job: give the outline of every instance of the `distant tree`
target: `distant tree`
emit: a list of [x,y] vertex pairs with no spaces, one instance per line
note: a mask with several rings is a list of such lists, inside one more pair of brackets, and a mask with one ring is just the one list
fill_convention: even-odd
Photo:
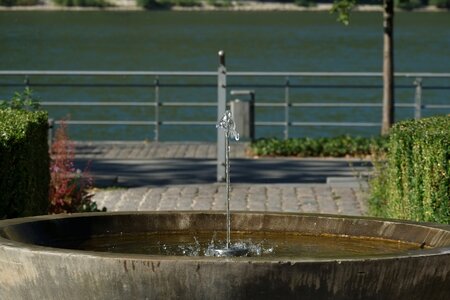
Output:
[[[383,0],[383,27],[384,31],[383,40],[383,107],[382,134],[384,135],[388,133],[394,121],[394,67],[393,54],[394,50],[393,41],[394,17],[394,0]],[[349,18],[350,12],[357,2],[357,0],[334,0],[332,11],[333,12],[338,14],[337,20],[347,25],[349,22]]]

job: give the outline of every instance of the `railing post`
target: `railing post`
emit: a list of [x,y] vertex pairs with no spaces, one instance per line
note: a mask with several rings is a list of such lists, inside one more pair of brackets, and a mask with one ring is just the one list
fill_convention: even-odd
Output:
[[54,132],[55,124],[54,119],[49,119],[48,122],[48,144],[50,150],[53,142],[54,134]]
[[[222,117],[226,110],[226,76],[225,55],[224,51],[220,50],[218,54],[219,58],[218,77],[217,82],[218,86],[217,93],[218,96],[217,101],[217,121]],[[225,171],[225,138],[223,133],[219,127],[217,130],[217,181],[222,182],[226,180]]]
[[27,75],[26,74],[24,81],[25,88],[29,88],[30,82],[29,76]]
[[289,77],[286,77],[285,82],[285,123],[284,138],[286,141],[289,137],[289,132],[290,120],[289,116],[290,104],[289,90],[290,82]]
[[417,120],[421,118],[422,100],[422,78],[416,78],[416,80],[414,82],[415,86],[416,84],[415,95],[415,119]]
[[157,76],[156,75],[154,83],[155,85],[155,99],[154,116],[155,122],[154,137],[154,141],[157,142],[159,141],[159,129],[160,125],[159,116],[159,109],[160,105],[159,96],[159,77]]

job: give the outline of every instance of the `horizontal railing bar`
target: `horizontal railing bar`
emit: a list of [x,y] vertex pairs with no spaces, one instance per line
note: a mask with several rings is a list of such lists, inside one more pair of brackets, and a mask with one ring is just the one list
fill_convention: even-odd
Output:
[[[292,103],[292,102],[288,104],[284,103],[255,103],[255,107],[284,107],[287,105],[294,107],[382,107],[382,103]],[[396,102],[395,107],[416,107],[416,104],[412,103],[397,103]]]
[[217,123],[213,121],[160,121],[159,124],[166,125],[207,125],[209,126],[214,125]]
[[[134,83],[126,84],[116,84],[112,83],[104,84],[98,83],[100,84],[84,83],[35,83],[31,82],[27,84],[27,86],[32,87],[73,87],[94,88],[104,87],[119,88],[131,87],[140,88],[153,88],[156,86],[153,84],[132,84]],[[22,86],[24,85],[23,83]]]
[[[163,88],[167,87],[172,88],[182,87],[187,88],[215,88],[217,84],[204,84],[186,83],[174,84],[160,83],[157,85],[153,84],[123,84],[107,83],[109,84],[75,83],[74,84],[68,83],[31,83],[31,82],[26,85],[33,87],[72,87],[95,88],[107,87],[116,88],[124,88],[128,87],[141,88],[153,88],[157,86]],[[375,85],[337,84],[309,84],[305,85],[299,84],[289,84],[290,88],[314,89],[318,88],[323,89],[381,89],[383,85]],[[283,88],[287,86],[284,84],[229,84],[228,88]],[[443,90],[450,89],[450,87],[445,87],[433,86],[428,87],[424,86],[423,88],[429,90]],[[395,88],[400,89],[409,89],[415,85],[411,84],[409,85],[395,85]],[[24,86],[25,84],[1,84],[0,86]]]
[[[55,121],[56,124],[64,123],[72,125],[158,125],[156,124],[165,125],[208,125],[208,126],[216,124],[214,121],[162,121],[158,122],[152,121],[111,121],[87,120],[83,121],[75,120],[68,120],[66,121]],[[366,126],[364,127],[373,126],[380,126],[380,123],[356,122],[290,122],[289,125],[292,126],[336,126],[351,127]],[[287,124],[284,122],[255,122],[255,125],[260,126],[284,126]]]
[[329,126],[348,127],[368,127],[381,126],[381,123],[361,122],[291,122],[290,125],[293,126]]
[[[217,72],[209,71],[79,71],[73,70],[61,71],[39,70],[0,70],[0,76],[68,76],[217,76]],[[279,76],[288,77],[382,77],[382,72],[228,72],[227,76],[240,76],[281,77]],[[393,76],[400,77],[417,77],[426,78],[430,77],[439,78],[450,78],[450,73],[441,73],[419,72],[415,73],[403,72],[396,72]]]
[[442,108],[446,108],[450,109],[450,105],[433,104],[427,104],[429,105],[422,105],[422,108],[437,109]]
[[217,76],[217,72],[205,71],[72,71],[74,70],[66,71],[59,71],[37,70],[21,70],[1,71],[0,69],[0,76],[40,76]]
[[[289,84],[289,88],[303,88],[307,89],[312,88],[335,89],[348,88],[357,89],[361,88],[368,89],[381,89],[383,85],[367,85],[343,84],[339,85],[333,84],[309,84],[305,85],[299,84]],[[287,86],[284,84],[266,84],[229,84],[228,87],[233,88],[284,88]],[[403,88],[410,88],[415,85],[403,86],[396,85],[396,87]]]
[[290,105],[293,107],[382,107],[382,103],[291,103]]
[[45,102],[40,102],[41,105],[46,106],[158,106],[156,105],[163,106],[181,106],[186,107],[200,106],[214,107],[218,105],[216,103],[206,102],[207,103],[201,102],[162,102],[158,103],[152,102],[88,102],[70,101],[66,102],[58,101],[47,101]]
[[[330,126],[351,127],[368,127],[381,126],[381,123],[359,122],[289,122],[289,126],[299,126],[297,127],[304,126]],[[262,126],[286,126],[286,122],[255,122],[255,125]]]
[[67,120],[65,121],[55,121],[56,124],[60,124],[63,123],[71,125],[157,125],[157,122],[153,121],[121,121],[101,120]]
[[[90,102],[68,101],[69,102],[56,101],[46,101],[39,103],[43,106],[139,106],[147,107],[158,106],[156,105],[171,107],[175,106],[184,107],[214,107],[218,104],[211,102],[162,102],[158,103],[152,102]],[[289,103],[288,105],[292,107],[382,107],[382,103]],[[287,103],[278,103],[256,102],[254,107],[285,107]],[[450,108],[450,105],[440,104],[423,104],[421,108]],[[396,103],[395,107],[416,107],[416,104],[412,103]]]
[[446,90],[450,89],[450,86],[434,86],[422,85],[422,89],[425,90]]
[[[153,88],[157,86],[160,87],[175,87],[198,88],[210,88],[217,86],[213,84],[192,84],[188,83],[182,84],[161,84],[157,85],[153,84],[132,84],[134,83],[126,84],[113,84],[115,83],[107,84],[102,84],[80,83],[73,83],[75,84],[67,83],[28,83],[27,85],[31,87],[74,87],[95,88],[104,87],[119,88],[132,87],[149,88]],[[26,84],[18,84],[22,86]]]
[[157,104],[153,102],[71,102],[51,101],[47,101],[45,102],[41,102],[39,103],[43,106],[156,106]]
[[71,125],[159,125],[205,125],[209,126],[217,124],[213,121],[158,121],[160,122],[152,121],[129,121],[123,120],[125,121],[102,120],[68,120],[66,121],[55,121],[56,124],[60,124],[63,123]]
[[[194,84],[189,83],[171,84],[161,83],[157,85],[153,84],[132,84],[134,83],[126,84],[117,84],[113,83],[103,84],[79,83],[29,83],[25,85],[32,87],[72,87],[95,88],[107,87],[114,88],[124,88],[128,87],[141,88],[154,88],[157,86],[161,88],[167,87],[172,88],[182,87],[187,88],[215,88],[216,84]],[[381,89],[383,85],[355,85],[343,84],[339,85],[335,84],[309,84],[305,85],[299,84],[290,84],[289,88],[314,89],[318,88],[323,89]],[[283,88],[287,86],[284,84],[231,84],[227,87],[232,88]],[[450,87],[430,86],[423,86],[423,89],[430,90],[445,90],[450,89]],[[409,89],[415,86],[412,84],[410,85],[395,85],[395,88],[400,89]],[[24,83],[16,84],[18,83],[12,83],[10,84],[0,84],[0,86],[24,86]]]
[[[228,72],[227,75],[232,76],[250,76],[271,77],[269,76],[278,77],[337,77],[382,77],[382,72]],[[450,78],[450,73],[417,73],[398,72],[394,73],[394,77],[423,77]]]
[[217,103],[205,102],[160,102],[159,105],[162,106],[199,106],[216,107],[217,105]]

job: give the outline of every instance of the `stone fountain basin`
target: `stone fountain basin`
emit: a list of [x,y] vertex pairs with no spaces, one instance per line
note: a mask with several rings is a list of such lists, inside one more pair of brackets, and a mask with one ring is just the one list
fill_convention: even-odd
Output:
[[225,225],[224,213],[202,212],[134,212],[130,213],[97,213],[47,216],[13,219],[0,221],[0,299],[341,299],[450,299],[450,226],[359,217],[286,213],[232,213],[232,226],[234,230],[251,231],[297,232],[312,235],[326,234],[388,239],[425,245],[426,249],[391,255],[357,258],[341,258],[323,259],[301,258],[236,257],[232,258],[165,256],[99,252],[64,249],[52,247],[52,240],[69,236],[84,238],[97,234],[149,232],[172,230],[191,231],[199,230],[222,231]]

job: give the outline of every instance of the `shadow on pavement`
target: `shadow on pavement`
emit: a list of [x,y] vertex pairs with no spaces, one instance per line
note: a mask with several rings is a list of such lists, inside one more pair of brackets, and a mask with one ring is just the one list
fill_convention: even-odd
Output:
[[[96,186],[119,186],[132,187],[152,185],[189,184],[216,183],[216,160],[206,159],[132,160],[97,160],[91,160],[91,173],[94,177]],[[230,170],[232,183],[258,183],[262,184],[279,183],[325,183],[328,177],[357,177],[370,171],[372,165],[367,161],[348,161],[344,159],[232,159]],[[76,159],[75,166],[83,170],[90,160],[84,159]]]

